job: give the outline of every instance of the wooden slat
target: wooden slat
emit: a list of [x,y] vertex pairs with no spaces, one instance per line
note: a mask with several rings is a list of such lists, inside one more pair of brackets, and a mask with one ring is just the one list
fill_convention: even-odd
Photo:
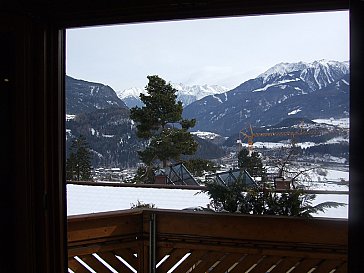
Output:
[[294,257],[284,257],[275,268],[271,270],[271,273],[285,273],[288,271],[298,263],[301,259],[302,258]]
[[119,250],[114,250],[114,253],[119,256],[123,259],[131,266],[135,269],[138,265],[138,258],[134,255],[134,251],[130,249],[117,249]]
[[348,264],[346,262],[342,263],[336,270],[335,273],[347,273],[348,271]]
[[200,261],[201,257],[203,257],[206,253],[206,251],[196,250],[195,251],[191,251],[191,253],[188,257],[188,258],[183,261],[173,272],[176,273],[184,273],[188,271],[189,270]]
[[96,272],[99,273],[108,273],[113,272],[110,270],[102,263],[96,258],[92,255],[87,255],[85,256],[79,256],[79,258],[83,261],[91,268]]
[[265,258],[261,261],[259,263],[256,267],[249,272],[251,273],[257,273],[266,272],[281,259],[281,257],[275,256],[266,256],[268,257],[263,257]]
[[113,268],[117,271],[120,272],[126,272],[124,273],[134,272],[116,257],[113,253],[109,252],[101,252],[103,253],[98,253],[99,256]]
[[201,263],[198,264],[196,268],[194,268],[192,272],[195,273],[204,273],[210,269],[216,262],[217,261],[218,261],[226,254],[219,252],[214,252],[208,251],[202,258],[202,259]]
[[170,254],[173,250],[173,248],[169,247],[167,248],[163,247],[159,247],[157,248],[156,259],[156,264],[158,264],[165,256]]
[[170,256],[157,268],[157,272],[162,273],[164,273],[171,269],[174,265],[180,261],[190,250],[188,249],[174,249],[170,254]]
[[306,273],[308,272],[317,266],[322,260],[318,259],[304,259],[296,266],[292,272],[295,273]]
[[239,273],[244,272],[251,268],[254,264],[258,263],[262,258],[262,255],[257,254],[255,255],[248,255],[243,258],[239,263],[238,265],[234,267],[231,271],[231,273]]
[[240,254],[233,253],[229,253],[225,255],[225,256],[216,267],[215,267],[209,272],[214,273],[225,272],[230,268],[242,258],[242,255]]
[[323,273],[330,272],[334,269],[336,269],[342,262],[338,260],[326,260],[319,264],[319,265],[314,272],[317,273]]
[[87,269],[80,263],[75,259],[73,257],[68,259],[68,266],[73,272],[78,273],[89,273],[91,272]]

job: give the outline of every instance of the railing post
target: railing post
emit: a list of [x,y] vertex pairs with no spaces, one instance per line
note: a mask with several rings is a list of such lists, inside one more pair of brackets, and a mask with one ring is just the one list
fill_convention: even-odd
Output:
[[156,267],[156,215],[157,214],[153,213],[150,215],[149,224],[149,269],[149,273],[155,273]]

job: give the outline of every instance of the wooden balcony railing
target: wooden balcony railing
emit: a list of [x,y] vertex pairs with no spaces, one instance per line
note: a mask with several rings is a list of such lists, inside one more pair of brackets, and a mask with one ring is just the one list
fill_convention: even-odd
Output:
[[138,272],[142,273],[165,272],[201,273],[206,272],[255,272],[259,273],[272,272],[347,272],[347,220],[311,218],[276,217],[210,213],[167,210],[149,209],[145,210],[130,210],[68,217],[68,255],[70,272]]

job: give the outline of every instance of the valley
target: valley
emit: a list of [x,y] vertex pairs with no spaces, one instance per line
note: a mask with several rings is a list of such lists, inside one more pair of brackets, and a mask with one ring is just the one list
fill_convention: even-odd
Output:
[[[184,118],[196,118],[196,125],[191,131],[199,145],[195,158],[212,160],[224,170],[236,167],[238,151],[243,148],[253,149],[261,155],[266,166],[272,173],[278,159],[282,157],[282,151],[294,143],[298,150],[298,155],[294,161],[302,166],[316,166],[321,169],[348,172],[349,144],[349,95],[350,87],[348,62],[341,62],[321,60],[310,63],[280,63],[253,79],[244,82],[232,90],[221,87],[208,85],[187,87],[180,84],[175,87],[178,92],[177,99],[188,98],[184,102]],[[116,92],[107,85],[79,80],[66,76],[66,135],[67,153],[73,139],[80,135],[84,135],[89,143],[92,156],[93,175],[95,180],[129,182],[140,162],[137,151],[145,148],[148,143],[137,138],[135,124],[129,117],[131,107],[142,106],[137,98],[140,88],[122,92]],[[317,181],[331,181],[324,175],[313,175]],[[348,175],[344,174],[336,178],[340,183],[347,180]],[[253,144],[248,144],[248,135],[254,133]]]

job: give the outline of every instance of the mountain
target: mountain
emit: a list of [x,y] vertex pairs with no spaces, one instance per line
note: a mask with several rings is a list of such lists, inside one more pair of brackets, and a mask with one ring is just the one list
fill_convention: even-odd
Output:
[[[220,94],[229,90],[225,87],[214,85],[197,85],[189,86],[179,83],[181,84],[171,84],[177,91],[177,100],[181,101],[184,106],[186,106],[193,102],[202,98],[206,96],[216,94]],[[146,90],[142,88],[131,88],[121,91],[117,92],[118,97],[125,102],[125,103],[129,108],[137,106],[140,107],[144,104],[142,102],[139,98],[140,93],[147,94]]]
[[[334,139],[347,139],[347,130],[343,130],[333,127],[319,127],[308,120],[338,118],[347,118],[349,114],[350,75],[348,62],[339,62],[322,60],[311,63],[281,63],[271,68],[257,77],[243,83],[234,89],[223,93],[217,87],[213,88],[197,86],[188,88],[182,85],[175,85],[176,89],[184,90],[183,94],[187,99],[197,100],[184,107],[184,118],[196,118],[197,123],[194,128],[196,140],[200,143],[197,155],[207,159],[220,158],[225,152],[220,146],[231,147],[235,146],[241,130],[253,126],[254,132],[285,131],[291,131],[304,121],[306,126],[310,128],[316,127],[321,133],[311,137],[303,136],[299,139],[303,141],[313,141],[317,144],[325,143]],[[135,125],[129,116],[129,109],[123,101],[118,97],[113,89],[106,85],[72,78],[67,75],[66,80],[66,144],[68,148],[73,139],[81,134],[86,137],[93,153],[93,167],[122,167],[135,166],[139,161],[137,151],[143,148],[145,143],[136,137]],[[337,143],[334,149],[343,150],[347,154],[347,144]],[[276,136],[270,139],[266,138],[262,141],[282,141],[282,137]],[[324,151],[328,146],[314,147]],[[141,92],[136,89],[128,94]],[[213,94],[204,97],[209,91]]]
[[350,88],[349,79],[349,62],[344,62],[320,60],[310,63],[281,63],[276,65],[260,75],[243,83],[234,89],[227,92],[208,96],[194,102],[184,108],[184,118],[196,118],[197,123],[193,130],[214,132],[224,136],[230,136],[251,125],[260,127],[276,124],[288,117],[302,117],[310,119],[325,118],[340,118],[349,116],[349,92]]
[[106,109],[112,107],[117,107],[126,108],[125,103],[120,99],[119,99],[114,90],[110,87],[106,85],[99,83],[90,82],[82,80],[75,79],[69,76],[66,76],[65,84],[66,86],[66,113],[72,115],[82,113],[87,113],[92,112],[99,109]]
[[81,135],[85,136],[92,152],[92,164],[94,167],[105,166],[123,166],[134,165],[139,161],[137,151],[142,145],[135,135],[135,129],[132,122],[129,117],[129,110],[123,101],[119,99],[114,90],[110,87],[104,84],[75,79],[66,75],[66,111],[67,115],[66,122],[66,142],[67,154],[73,139]]
[[[92,153],[92,165],[95,167],[117,167],[126,168],[134,166],[139,162],[139,157],[137,151],[142,149],[147,143],[137,138],[134,123],[130,118],[130,111],[123,101],[118,97],[113,89],[103,84],[78,80],[66,75],[66,149],[66,153],[68,153],[72,140],[81,135],[85,136]],[[218,158],[225,154],[223,150],[215,144],[208,142],[198,137],[194,137],[199,144],[197,152],[195,156],[206,159]]]
[[66,139],[67,153],[72,140],[80,135],[85,136],[92,152],[92,165],[95,167],[127,167],[135,165],[139,160],[137,152],[143,145],[136,136],[134,126],[132,121],[129,117],[129,110],[125,108],[110,107],[105,109],[98,109],[89,113],[81,113],[66,121]]

